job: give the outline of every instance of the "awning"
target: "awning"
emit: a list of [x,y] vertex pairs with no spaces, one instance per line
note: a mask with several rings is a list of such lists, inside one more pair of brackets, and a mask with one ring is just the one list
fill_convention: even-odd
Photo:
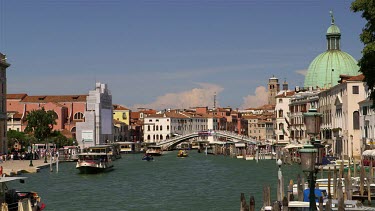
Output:
[[301,144],[289,144],[285,146],[284,149],[299,148],[303,148],[303,145]]
[[375,150],[366,150],[361,154],[364,156],[375,156]]
[[246,146],[245,143],[235,143],[235,147],[245,147]]

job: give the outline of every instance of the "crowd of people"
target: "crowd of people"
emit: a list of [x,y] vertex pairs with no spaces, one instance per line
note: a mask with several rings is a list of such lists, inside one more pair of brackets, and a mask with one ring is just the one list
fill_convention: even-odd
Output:
[[48,159],[51,155],[53,160],[58,154],[58,153],[55,148],[52,148],[47,150],[45,149],[40,149],[32,150],[29,152],[23,151],[25,152],[14,151],[7,154],[4,154],[0,156],[0,162],[4,162],[8,160],[33,160],[44,159],[46,155]]

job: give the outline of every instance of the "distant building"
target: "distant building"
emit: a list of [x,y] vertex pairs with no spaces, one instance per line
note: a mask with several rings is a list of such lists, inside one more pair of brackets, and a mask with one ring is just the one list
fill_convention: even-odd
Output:
[[[127,108],[123,106],[116,104],[114,104],[113,107],[113,119],[120,122],[124,123],[125,124],[121,126],[124,128],[122,128],[123,136],[117,137],[115,137],[114,141],[130,141],[130,124],[131,120],[130,119],[131,113],[130,109]],[[115,123],[115,127],[117,125],[119,126],[120,124],[116,124]]]
[[280,91],[276,98],[275,115],[276,119],[275,126],[275,132],[276,142],[279,144],[289,144],[290,142],[289,125],[290,127],[289,110],[289,106],[290,100],[295,93],[294,91],[282,90],[284,91]]
[[80,147],[86,147],[104,144],[108,143],[113,142],[113,117],[112,96],[106,84],[96,83],[95,90],[89,91],[89,95],[87,97],[87,105],[85,111],[84,110],[85,122],[77,122],[77,141]]
[[0,153],[5,154],[3,153],[7,153],[7,138],[6,134],[7,128],[7,117],[6,98],[7,94],[6,90],[7,90],[6,69],[11,65],[6,61],[6,57],[4,54],[0,53],[0,86],[1,90],[0,95],[0,142]]

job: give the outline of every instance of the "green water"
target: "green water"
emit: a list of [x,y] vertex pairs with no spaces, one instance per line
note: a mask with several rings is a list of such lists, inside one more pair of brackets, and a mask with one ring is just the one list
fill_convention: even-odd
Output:
[[[141,160],[142,154],[125,155],[120,159],[114,162],[114,171],[93,175],[79,175],[74,163],[59,163],[59,172],[50,172],[49,168],[43,169],[38,173],[22,175],[28,177],[25,184],[13,183],[9,185],[20,190],[32,190],[38,192],[46,206],[46,210],[67,211],[88,210],[92,211],[101,210],[200,210],[240,210],[240,193],[244,192],[248,202],[251,194],[255,197],[257,211],[261,208],[263,185],[271,184],[271,194],[276,201],[277,173],[278,169],[275,160],[249,161],[221,156],[207,155],[194,151],[190,152],[188,158],[177,158],[177,151],[167,153],[160,157],[155,157],[154,161],[149,162]],[[297,174],[301,172],[299,165],[283,165],[282,170],[286,185],[291,178],[296,182]]]

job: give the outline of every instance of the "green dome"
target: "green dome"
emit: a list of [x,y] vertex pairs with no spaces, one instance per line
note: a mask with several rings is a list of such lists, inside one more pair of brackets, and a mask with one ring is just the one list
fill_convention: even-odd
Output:
[[327,30],[327,35],[330,34],[340,34],[340,30],[338,26],[334,25],[331,25]]
[[352,56],[347,53],[340,50],[340,42],[341,36],[340,29],[335,25],[333,15],[331,11],[331,19],[332,17],[331,26],[327,30],[326,39],[327,37],[327,51],[317,56],[311,63],[308,69],[304,84],[305,87],[312,87],[329,88],[333,86],[337,85],[341,75],[345,75],[354,76],[359,75],[359,66],[356,64],[358,63]]
[[356,60],[352,56],[345,52],[338,50],[329,50],[317,56],[311,63],[308,69],[307,76],[306,74],[304,85],[306,87],[310,87],[310,86],[314,87],[327,88],[338,84],[339,74],[355,76],[359,74],[359,68]]

